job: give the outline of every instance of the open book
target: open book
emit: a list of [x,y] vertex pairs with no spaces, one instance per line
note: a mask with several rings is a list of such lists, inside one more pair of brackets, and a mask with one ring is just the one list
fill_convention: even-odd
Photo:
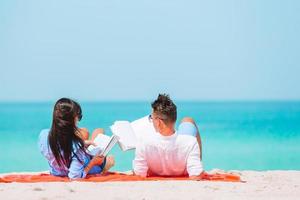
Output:
[[148,116],[144,116],[146,117],[141,118],[130,123],[129,121],[115,121],[113,125],[110,127],[112,131],[113,134],[119,137],[119,141],[118,141],[120,148],[124,151],[136,148],[136,145],[138,141],[139,140],[146,136],[148,136],[155,133],[155,130],[152,123],[149,121]]
[[113,135],[110,137],[106,135],[102,134],[98,134],[94,141],[94,142],[96,145],[97,146],[90,145],[87,150],[90,152],[88,153],[94,156],[103,156],[105,157],[117,142],[118,142],[119,138],[117,135]]
[[136,148],[137,142],[142,138],[151,134],[156,133],[152,123],[149,121],[148,116],[143,117],[132,122],[126,121],[115,121],[114,124],[110,127],[112,131],[113,135],[110,137],[106,135],[100,134],[95,138],[94,142],[97,146],[90,145],[88,148],[89,153],[94,156],[97,155],[102,156],[106,156],[116,143],[118,142],[120,147],[122,151],[125,151]]

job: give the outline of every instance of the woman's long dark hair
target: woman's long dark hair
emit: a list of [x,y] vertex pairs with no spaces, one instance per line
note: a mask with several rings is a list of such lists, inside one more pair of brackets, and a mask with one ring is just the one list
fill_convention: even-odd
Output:
[[72,152],[77,159],[79,158],[74,151],[73,146],[74,144],[80,149],[85,152],[84,142],[78,135],[79,131],[76,125],[76,116],[79,121],[82,117],[82,111],[80,105],[76,102],[70,99],[66,98],[60,98],[56,103],[54,107],[53,115],[53,119],[51,129],[48,138],[49,145],[54,156],[59,166],[65,166],[69,168],[72,158]]

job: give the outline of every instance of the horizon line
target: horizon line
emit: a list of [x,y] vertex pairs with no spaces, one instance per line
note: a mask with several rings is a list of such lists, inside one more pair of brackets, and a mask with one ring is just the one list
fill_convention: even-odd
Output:
[[[175,102],[180,102],[178,103],[185,102],[190,102],[209,103],[217,103],[244,102],[300,102],[300,99],[171,99]],[[70,98],[81,103],[111,103],[134,102],[138,103],[139,102],[151,102],[155,100],[155,99],[148,100],[144,99],[111,99],[91,100],[79,100],[75,98]],[[4,100],[0,100],[1,105],[2,104],[11,103],[52,103],[58,101],[56,100]]]

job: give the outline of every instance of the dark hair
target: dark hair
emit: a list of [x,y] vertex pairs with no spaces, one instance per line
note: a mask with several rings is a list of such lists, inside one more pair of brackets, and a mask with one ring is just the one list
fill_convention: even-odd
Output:
[[80,105],[76,102],[70,99],[66,98],[60,98],[55,104],[53,114],[53,119],[51,129],[48,138],[48,142],[52,152],[59,166],[65,166],[69,168],[72,158],[73,154],[82,163],[74,151],[73,144],[80,149],[85,152],[84,142],[78,135],[79,131],[76,125],[75,118],[78,117],[79,121],[82,117],[82,111]]
[[153,109],[153,112],[157,114],[164,122],[175,122],[177,119],[177,108],[176,106],[167,94],[159,94],[157,98],[151,105]]

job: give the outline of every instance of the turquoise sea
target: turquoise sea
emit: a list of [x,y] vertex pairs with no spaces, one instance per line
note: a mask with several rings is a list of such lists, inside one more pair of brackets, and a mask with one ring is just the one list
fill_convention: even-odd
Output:
[[[203,157],[205,169],[219,168],[226,170],[234,169],[239,170],[300,170],[300,102],[281,102],[271,101],[269,102],[177,102],[179,119],[185,116],[190,116],[196,119],[200,130],[203,143]],[[18,171],[40,171],[49,169],[46,160],[41,156],[37,147],[37,140],[40,130],[49,127],[51,122],[53,103],[33,103],[0,103],[0,173]],[[83,113],[83,119],[80,123],[80,127],[86,127],[91,131],[95,128],[100,127],[104,128],[107,134],[111,134],[109,127],[115,120],[133,120],[145,116],[151,111],[149,102],[100,102],[98,103],[82,103]],[[131,162],[134,155],[134,151],[122,152],[117,145],[112,152],[117,160],[114,169],[123,171],[131,169]]]

